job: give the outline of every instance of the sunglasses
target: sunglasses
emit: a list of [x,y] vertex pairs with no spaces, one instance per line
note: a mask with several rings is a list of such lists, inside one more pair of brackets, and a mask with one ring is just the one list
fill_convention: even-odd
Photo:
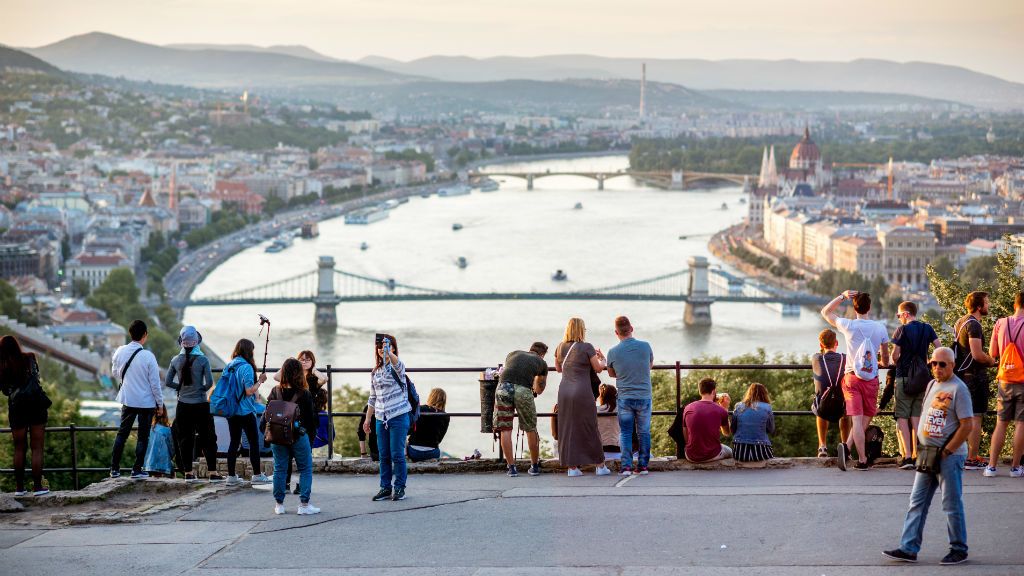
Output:
[[941,368],[946,368],[948,363],[944,361],[931,361],[927,364],[931,367],[935,367],[937,366]]

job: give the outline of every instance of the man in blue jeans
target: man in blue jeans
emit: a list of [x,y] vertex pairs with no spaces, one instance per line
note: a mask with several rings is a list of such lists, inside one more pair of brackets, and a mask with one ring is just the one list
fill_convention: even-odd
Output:
[[928,454],[928,448],[940,448],[938,474],[917,472],[910,497],[910,504],[906,517],[899,548],[882,552],[886,557],[903,562],[917,562],[927,513],[936,490],[942,488],[942,510],[946,514],[950,551],[941,561],[942,565],[960,564],[968,559],[967,533],[962,491],[962,478],[967,451],[965,443],[973,427],[973,410],[970,391],[964,382],[953,374],[955,356],[952,348],[936,348],[929,363],[934,377],[926,390],[922,406],[922,413],[917,432],[918,436],[919,456]]
[[628,317],[620,316],[615,319],[615,333],[620,342],[609,350],[607,357],[607,373],[616,379],[618,390],[617,410],[620,429],[621,475],[628,476],[633,473],[633,453],[632,438],[635,423],[639,443],[638,474],[647,475],[650,457],[651,441],[650,430],[652,407],[651,369],[653,365],[653,353],[650,344],[632,337],[633,329]]

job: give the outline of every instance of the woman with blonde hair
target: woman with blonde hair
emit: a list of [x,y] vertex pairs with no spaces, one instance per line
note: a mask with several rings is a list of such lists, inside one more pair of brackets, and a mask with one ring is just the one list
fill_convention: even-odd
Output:
[[774,457],[772,444],[767,435],[775,433],[774,417],[767,388],[761,383],[751,383],[742,401],[735,404],[729,427],[733,433],[733,456],[736,461],[745,462],[754,462],[768,460]]
[[597,412],[591,385],[591,370],[599,373],[605,369],[605,358],[603,353],[585,340],[586,327],[581,318],[570,318],[562,341],[555,349],[555,368],[562,376],[558,392],[559,415],[558,420],[558,448],[560,464],[568,467],[568,475],[572,477],[583,476],[579,466],[597,465],[596,475],[606,475],[611,473],[604,463],[604,454],[597,422]]
[[[841,385],[847,360],[845,355],[837,352],[838,342],[836,333],[830,329],[823,329],[819,335],[819,344],[820,352],[813,355],[811,364],[815,390],[815,394],[812,409],[816,416],[817,430],[819,445],[817,457],[828,458],[829,454],[826,446],[829,421],[817,415],[817,408],[826,389],[832,386]],[[851,423],[849,417],[843,417],[839,420],[841,440],[845,443],[851,427]]]
[[409,438],[409,443],[407,453],[410,461],[415,462],[431,459],[438,459],[441,455],[439,445],[446,433],[450,422],[450,417],[445,414],[446,400],[446,392],[440,388],[435,388],[430,391],[426,403],[420,407],[421,415],[416,424],[415,429]]

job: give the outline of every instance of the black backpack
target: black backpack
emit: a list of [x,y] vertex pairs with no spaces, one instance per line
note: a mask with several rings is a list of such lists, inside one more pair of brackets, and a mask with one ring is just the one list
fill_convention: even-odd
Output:
[[846,361],[846,355],[842,355],[841,364],[835,382],[831,382],[831,376],[828,371],[824,356],[822,356],[822,363],[823,369],[827,376],[828,381],[828,385],[812,407],[815,414],[819,417],[832,423],[838,422],[845,414],[845,400],[843,394],[841,385]]
[[875,425],[870,425],[865,430],[865,456],[868,462],[872,463],[882,456],[882,449],[884,438],[884,433],[881,428]]

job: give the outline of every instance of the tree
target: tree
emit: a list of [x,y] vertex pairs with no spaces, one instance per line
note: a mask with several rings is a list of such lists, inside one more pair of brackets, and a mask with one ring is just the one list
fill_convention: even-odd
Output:
[[21,311],[22,307],[18,299],[16,290],[8,283],[4,280],[0,278],[0,313],[11,318],[19,319],[22,315]]
[[[360,454],[358,442],[357,428],[360,420],[350,417],[334,419],[335,427],[335,435],[333,443],[334,453],[345,456],[356,456]],[[338,387],[336,383],[333,387],[333,396],[332,405],[334,412],[361,412],[366,405],[368,393],[349,384],[344,384]]]
[[996,281],[996,268],[998,265],[998,259],[996,255],[973,258],[968,262],[963,272],[963,279],[969,285],[978,285],[985,283],[990,285]]
[[74,295],[81,298],[85,298],[89,296],[90,292],[90,285],[88,281],[84,279],[79,278],[74,280],[72,284],[73,290]]

